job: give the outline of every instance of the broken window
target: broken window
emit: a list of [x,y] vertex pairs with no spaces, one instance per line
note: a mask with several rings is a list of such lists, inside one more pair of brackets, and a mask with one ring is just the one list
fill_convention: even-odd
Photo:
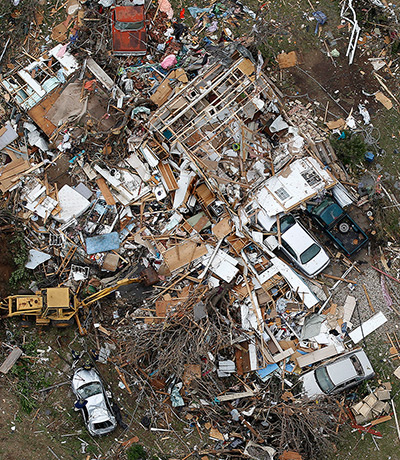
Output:
[[284,202],[285,201],[290,198],[290,196],[286,189],[283,187],[281,187],[275,191],[275,193],[280,200]]
[[314,171],[310,170],[308,170],[300,173],[303,178],[307,183],[309,185],[312,187],[318,184],[322,181],[321,177]]

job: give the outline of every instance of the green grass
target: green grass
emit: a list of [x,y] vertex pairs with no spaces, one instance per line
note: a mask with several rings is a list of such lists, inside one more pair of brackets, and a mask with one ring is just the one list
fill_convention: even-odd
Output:
[[[392,460],[400,460],[400,443],[398,439],[394,417],[392,420],[379,424],[374,429],[382,434],[381,438],[375,437],[375,443],[371,434],[366,433],[362,434],[353,430],[348,423],[341,427],[339,440],[336,445],[338,451],[332,453],[328,460],[386,460],[390,458]],[[393,376],[393,371],[397,366],[396,362],[391,361],[388,357],[390,344],[386,341],[386,335],[378,330],[366,337],[366,344],[360,344],[365,350],[376,373],[376,378],[365,382],[357,388],[356,392],[361,399],[369,393],[369,389],[374,389],[379,386],[380,382],[384,383],[389,381],[392,385],[391,395],[395,403],[399,417],[400,415],[400,380]]]

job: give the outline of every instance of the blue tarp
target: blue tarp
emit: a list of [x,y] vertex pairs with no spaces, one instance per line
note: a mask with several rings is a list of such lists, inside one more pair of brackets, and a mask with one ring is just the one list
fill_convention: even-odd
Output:
[[87,254],[94,254],[100,252],[104,252],[119,249],[120,241],[118,232],[112,232],[110,233],[93,237],[86,238],[86,250]]

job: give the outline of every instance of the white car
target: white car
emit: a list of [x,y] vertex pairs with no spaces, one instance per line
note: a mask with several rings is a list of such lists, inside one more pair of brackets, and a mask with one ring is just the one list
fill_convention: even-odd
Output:
[[[292,215],[288,214],[280,218],[281,244],[280,248],[285,255],[302,271],[309,277],[314,277],[324,270],[328,266],[330,261],[329,257],[325,251],[321,246],[306,230]],[[272,232],[277,232],[277,223],[275,222],[269,230]]]
[[77,399],[76,407],[78,407],[82,413],[85,423],[90,434],[94,436],[99,436],[107,434],[114,430],[117,426],[117,422],[110,403],[100,377],[94,368],[88,370],[81,368],[75,371],[72,380],[72,389]]
[[361,348],[348,352],[329,362],[320,366],[313,370],[302,375],[299,380],[303,383],[303,390],[302,394],[312,399],[319,395],[328,395],[337,393],[349,388],[359,385],[363,381],[367,379],[373,378],[375,374],[371,364],[363,349]]

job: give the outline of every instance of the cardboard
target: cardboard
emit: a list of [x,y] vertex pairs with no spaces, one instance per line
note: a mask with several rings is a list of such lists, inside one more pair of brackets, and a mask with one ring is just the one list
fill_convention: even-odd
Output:
[[336,129],[342,129],[345,127],[346,123],[344,119],[342,118],[340,118],[340,119],[332,121],[329,121],[325,123],[329,129],[333,130]]
[[159,86],[155,92],[150,98],[153,102],[159,106],[163,105],[168,99],[172,93],[173,89],[170,84],[168,80],[164,80]]

